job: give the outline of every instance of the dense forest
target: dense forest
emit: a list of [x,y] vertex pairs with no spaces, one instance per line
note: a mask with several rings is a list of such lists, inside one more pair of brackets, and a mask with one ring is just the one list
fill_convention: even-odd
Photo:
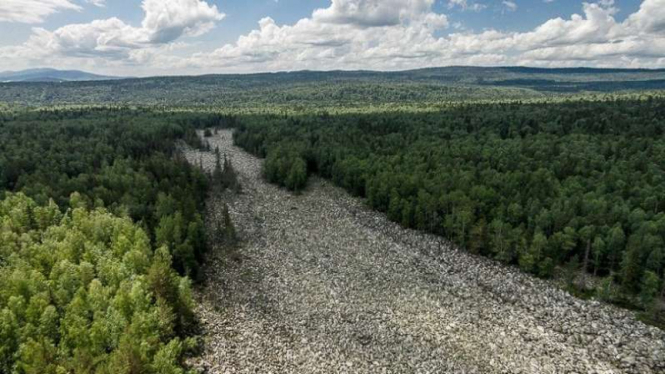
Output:
[[470,252],[485,255],[543,277],[560,276],[574,292],[644,309],[651,320],[663,319],[665,247],[665,100],[654,98],[647,100],[622,100],[602,102],[581,101],[553,104],[506,104],[460,105],[434,113],[394,113],[290,116],[282,115],[242,117],[234,141],[249,151],[266,158],[264,170],[266,179],[294,190],[306,187],[307,176],[315,173],[331,180],[355,195],[366,198],[367,204],[404,226],[443,235]]
[[[554,277],[566,282],[571,291],[640,309],[648,320],[663,326],[665,286],[665,99],[655,97],[647,100],[577,101],[543,104],[506,103],[453,105],[439,111],[329,114],[324,111],[302,115],[226,115],[124,108],[11,111],[0,112],[0,373],[184,373],[184,359],[198,348],[190,284],[203,279],[199,269],[208,246],[203,214],[207,195],[225,189],[242,190],[229,159],[217,152],[216,166],[210,176],[186,162],[178,149],[185,142],[195,147],[209,147],[195,133],[196,128],[236,127],[234,142],[265,159],[264,178],[297,192],[307,188],[308,176],[316,174],[333,181],[403,226],[442,235],[466,250],[517,266],[542,278]],[[226,206],[214,240],[231,245],[237,240]]]
[[189,284],[200,277],[198,270],[206,245],[203,210],[209,182],[201,170],[189,165],[177,151],[178,141],[185,140],[196,146],[202,146],[193,129],[207,124],[209,117],[190,114],[155,113],[145,110],[84,110],[63,111],[43,110],[18,114],[0,114],[0,281],[0,373],[181,373],[183,356],[196,347],[191,337],[195,328]]
[[390,72],[362,71],[308,71],[239,75],[211,75],[192,77],[157,77],[85,82],[38,82],[0,83],[0,103],[34,106],[41,105],[86,104],[91,105],[114,104],[130,104],[208,108],[212,105],[226,109],[257,109],[276,108],[285,110],[327,108],[362,107],[388,104],[399,105],[427,105],[444,103],[449,101],[508,100],[557,97],[588,93],[603,94],[630,91],[658,90],[665,88],[665,70],[631,69],[546,69],[515,67],[453,67],[449,67]]

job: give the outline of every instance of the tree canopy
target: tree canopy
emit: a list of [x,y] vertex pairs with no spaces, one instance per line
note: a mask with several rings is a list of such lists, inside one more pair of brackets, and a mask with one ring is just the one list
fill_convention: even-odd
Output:
[[[63,214],[53,200],[42,207],[23,194],[10,194],[0,204],[0,350],[0,373],[180,373],[183,354],[194,346],[192,339],[179,339],[193,323],[189,279],[179,276],[171,267],[171,256],[165,246],[153,252],[148,234],[128,218],[119,218],[100,208],[91,211],[84,207],[77,207]],[[76,203],[83,197],[75,193],[70,200]]]
[[0,373],[183,373],[183,356],[194,348],[195,321],[189,283],[200,278],[199,264],[206,249],[206,236],[202,214],[209,181],[202,171],[189,165],[178,152],[178,143],[183,141],[202,146],[194,128],[218,124],[219,117],[206,115],[157,113],[148,110],[122,108],[106,110],[45,110],[18,114],[0,113],[0,204]]

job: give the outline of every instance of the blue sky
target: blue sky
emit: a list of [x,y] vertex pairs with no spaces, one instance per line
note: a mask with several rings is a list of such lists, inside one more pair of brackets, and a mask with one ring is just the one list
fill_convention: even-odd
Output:
[[78,67],[103,73],[141,75],[164,74],[201,74],[213,72],[243,72],[312,69],[369,69],[388,70],[447,65],[609,66],[616,67],[665,67],[665,0],[602,0],[586,2],[571,0],[204,0],[3,0],[0,4],[0,52],[5,58],[0,63],[0,70],[13,70],[41,66],[64,68]]

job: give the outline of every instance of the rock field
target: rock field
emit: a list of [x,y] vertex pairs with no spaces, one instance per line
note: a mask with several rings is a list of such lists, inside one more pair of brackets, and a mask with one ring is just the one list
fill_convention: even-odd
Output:
[[[224,196],[242,243],[234,253],[217,249],[210,254],[206,268],[207,282],[197,291],[197,313],[202,322],[206,350],[192,365],[210,373],[609,373],[665,373],[665,332],[637,321],[632,313],[597,302],[580,300],[546,282],[491,261],[456,250],[440,238],[399,227],[326,181],[314,178],[304,194],[294,195],[261,179],[261,160],[232,145],[232,132],[223,130],[208,141],[229,156],[240,175],[243,191],[239,196]],[[214,153],[187,150],[187,159],[210,170],[214,167]],[[220,201],[210,204],[220,208]]]

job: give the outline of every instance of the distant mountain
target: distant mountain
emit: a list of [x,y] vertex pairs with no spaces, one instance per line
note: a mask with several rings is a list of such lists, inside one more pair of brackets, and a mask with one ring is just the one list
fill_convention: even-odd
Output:
[[45,68],[38,69],[31,69],[19,71],[14,71],[0,72],[0,82],[61,82],[84,81],[90,81],[107,80],[120,79],[120,77],[104,76],[76,70],[61,70]]

